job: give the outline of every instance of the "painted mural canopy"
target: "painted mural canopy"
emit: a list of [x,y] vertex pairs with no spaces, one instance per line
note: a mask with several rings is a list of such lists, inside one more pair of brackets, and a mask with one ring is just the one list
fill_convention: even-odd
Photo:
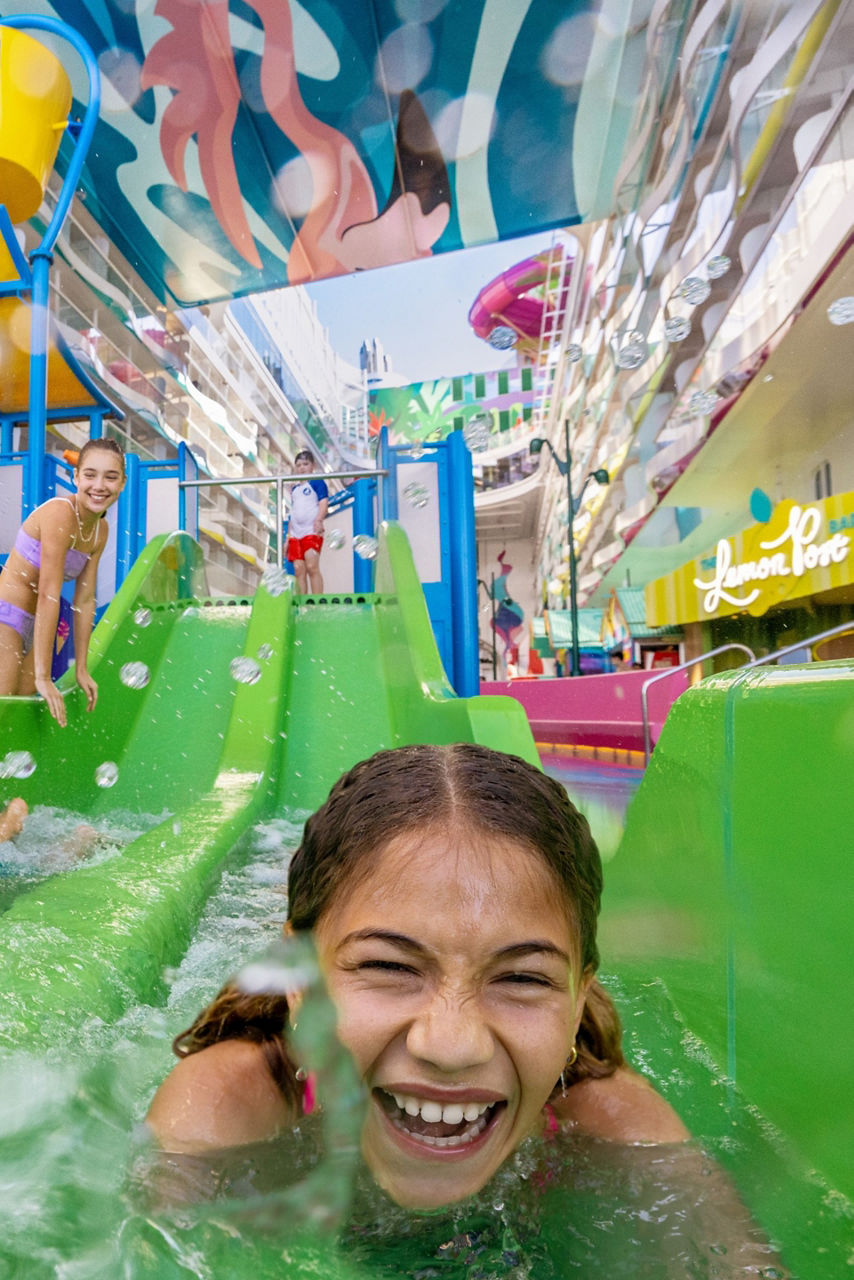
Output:
[[[611,212],[611,188],[624,151],[634,99],[634,43],[643,37],[643,16],[631,5],[582,0],[90,0],[54,0],[37,6],[76,27],[98,56],[104,103],[83,181],[87,208],[159,297],[187,305],[396,263],[573,223]],[[87,90],[75,57],[54,43],[72,78],[77,110]],[[32,11],[32,0],[0,0],[3,15]]]

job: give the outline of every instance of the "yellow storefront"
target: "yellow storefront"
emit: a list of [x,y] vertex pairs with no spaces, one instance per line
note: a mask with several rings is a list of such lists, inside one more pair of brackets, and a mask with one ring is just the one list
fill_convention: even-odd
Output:
[[[645,590],[646,615],[649,626],[682,625],[686,632],[686,648],[691,656],[736,639],[747,644],[759,654],[814,636],[854,617],[854,491],[806,504],[786,500],[774,508],[767,522],[755,524],[734,537],[720,540],[714,550],[681,566],[676,572],[649,583]],[[837,657],[854,653],[854,622],[851,635],[829,641],[816,656]]]

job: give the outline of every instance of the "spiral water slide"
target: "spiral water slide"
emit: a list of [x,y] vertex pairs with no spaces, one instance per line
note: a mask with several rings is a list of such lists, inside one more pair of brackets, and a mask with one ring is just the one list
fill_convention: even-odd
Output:
[[55,1044],[88,1019],[116,1020],[133,1001],[156,999],[164,968],[183,956],[209,892],[232,849],[253,824],[269,815],[314,809],[343,770],[376,750],[410,742],[477,741],[537,759],[522,707],[509,698],[456,698],[442,669],[408,543],[399,526],[381,528],[375,593],[309,598],[260,588],[254,599],[211,600],[206,594],[200,547],[184,533],[153,540],[93,633],[91,669],[101,688],[98,707],[87,715],[79,692],[66,683],[68,728],[58,729],[40,700],[0,699],[0,759],[27,750],[36,764],[31,774],[5,783],[32,804],[66,806],[96,825],[102,812],[164,813],[163,821],[127,846],[117,858],[50,879],[18,895],[4,915],[0,935],[4,996],[0,1011],[0,1045],[17,1049]]

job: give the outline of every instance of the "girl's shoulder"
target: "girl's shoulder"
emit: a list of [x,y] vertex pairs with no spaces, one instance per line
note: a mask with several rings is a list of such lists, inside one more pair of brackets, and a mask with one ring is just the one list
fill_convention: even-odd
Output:
[[270,1138],[293,1121],[290,1111],[271,1075],[262,1045],[252,1041],[229,1039],[215,1044],[181,1059],[159,1087],[152,1101],[146,1120],[160,1146],[167,1151],[191,1153],[237,1146]]
[[73,533],[77,528],[75,510],[72,501],[59,496],[46,501],[29,514],[22,526],[24,531],[40,540],[47,534],[55,533],[64,535]]
[[611,1076],[600,1079],[586,1079],[572,1086],[564,1098],[559,1098],[552,1103],[557,1121],[574,1126],[591,1137],[615,1142],[649,1144],[684,1142],[691,1136],[675,1111],[644,1077],[626,1067],[620,1067]]

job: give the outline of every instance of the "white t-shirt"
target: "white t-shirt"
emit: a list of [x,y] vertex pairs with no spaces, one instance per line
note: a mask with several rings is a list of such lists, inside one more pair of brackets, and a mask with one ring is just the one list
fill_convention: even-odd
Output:
[[328,487],[324,481],[317,479],[293,484],[291,488],[288,532],[289,536],[301,538],[314,532],[314,526],[320,501],[328,497]]

